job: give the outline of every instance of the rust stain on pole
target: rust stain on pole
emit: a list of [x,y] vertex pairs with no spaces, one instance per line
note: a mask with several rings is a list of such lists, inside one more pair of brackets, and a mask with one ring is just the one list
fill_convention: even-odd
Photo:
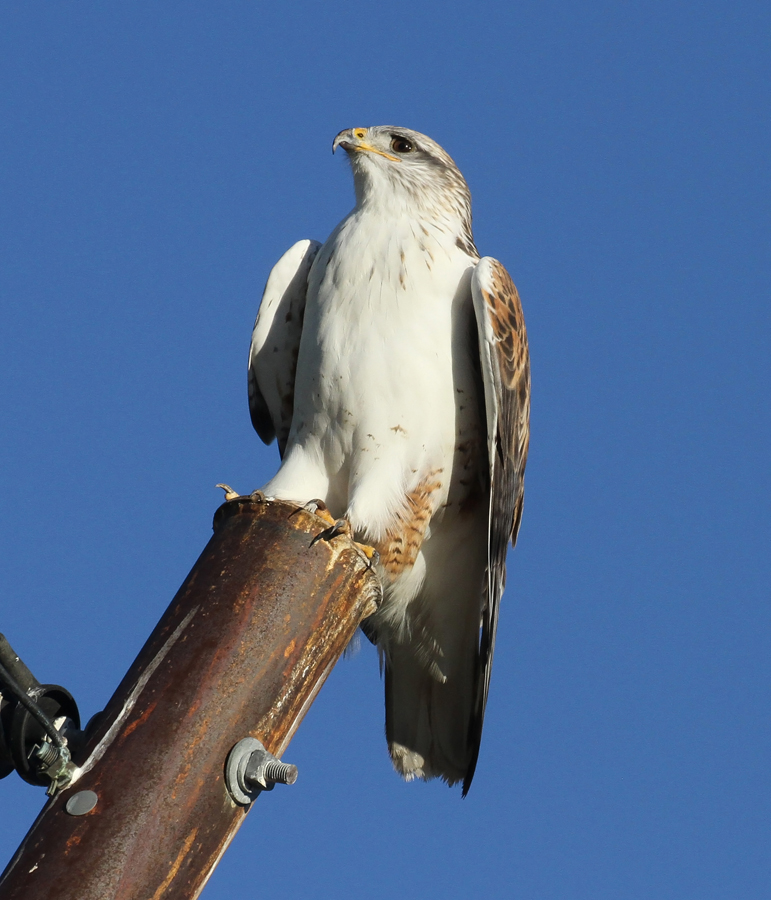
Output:
[[[215,534],[106,707],[103,721],[76,760],[82,770],[75,784],[47,803],[0,880],[0,900],[185,900],[196,898],[248,811],[232,800],[223,781],[228,750],[242,737],[254,736],[279,757],[362,618],[372,612],[380,589],[364,557],[346,537],[308,546],[324,524],[316,517],[289,504],[242,497],[224,504],[215,515]],[[97,805],[85,815],[71,816],[64,810],[69,797],[86,790],[97,793]]]

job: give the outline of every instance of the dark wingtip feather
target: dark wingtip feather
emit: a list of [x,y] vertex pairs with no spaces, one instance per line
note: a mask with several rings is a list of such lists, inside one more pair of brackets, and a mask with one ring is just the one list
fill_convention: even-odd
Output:
[[275,428],[270,416],[268,407],[258,387],[254,373],[250,367],[248,375],[249,397],[249,406],[251,422],[260,439],[267,445],[271,444],[276,436]]
[[477,744],[463,780],[462,791],[462,798],[466,797],[470,789],[474,776],[479,754],[479,744]]

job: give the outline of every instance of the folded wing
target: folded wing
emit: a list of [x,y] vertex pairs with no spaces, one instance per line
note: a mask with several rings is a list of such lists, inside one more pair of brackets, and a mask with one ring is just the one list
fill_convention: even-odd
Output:
[[524,492],[524,475],[529,443],[530,367],[526,329],[519,295],[506,269],[496,260],[486,257],[480,260],[472,275],[472,295],[478,330],[487,424],[490,494],[488,533],[488,567],[482,616],[475,706],[470,743],[476,750],[464,781],[464,795],[470,785],[475,768],[489,687],[500,599],[505,586],[505,562],[509,542],[515,543],[521,520]]
[[283,456],[290,429],[294,402],[294,384],[306,299],[309,272],[314,259],[321,245],[316,241],[304,240],[297,243],[284,254],[271,271],[263,295],[252,334],[248,370],[248,384],[249,404],[252,423],[260,438],[268,445],[277,437],[280,454]]

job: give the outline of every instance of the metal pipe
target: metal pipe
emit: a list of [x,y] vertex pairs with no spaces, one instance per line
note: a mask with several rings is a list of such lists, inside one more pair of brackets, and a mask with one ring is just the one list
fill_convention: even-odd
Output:
[[375,610],[380,586],[364,556],[345,536],[309,545],[324,525],[315,515],[282,502],[265,502],[256,496],[227,501],[215,514],[215,533],[107,706],[101,722],[74,760],[79,767],[71,786],[48,802],[0,879],[0,900],[184,900],[196,898],[250,808],[233,802],[224,782],[224,769],[229,750],[245,735],[259,739],[268,751],[279,757],[362,618]]

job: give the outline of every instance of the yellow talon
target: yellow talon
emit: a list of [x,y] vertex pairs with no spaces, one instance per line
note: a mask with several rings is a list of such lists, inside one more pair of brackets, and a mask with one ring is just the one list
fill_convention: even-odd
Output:
[[241,496],[228,485],[223,483],[220,483],[215,486],[222,489],[225,491],[225,502],[230,501],[237,498]]
[[325,503],[319,499],[310,501],[302,507],[304,510],[311,512],[331,526],[335,525],[336,521],[329,511]]
[[320,508],[315,511],[315,515],[320,518],[327,522],[330,526],[335,525],[337,520],[334,518],[326,507],[322,509]]

